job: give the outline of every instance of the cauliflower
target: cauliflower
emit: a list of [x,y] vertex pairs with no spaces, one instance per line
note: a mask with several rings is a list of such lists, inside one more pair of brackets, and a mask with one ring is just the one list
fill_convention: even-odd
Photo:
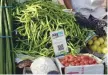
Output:
[[42,74],[47,75],[49,73],[47,72],[54,71],[58,71],[58,70],[55,64],[51,58],[45,57],[40,57],[36,59],[35,59],[33,63],[32,63],[30,67],[33,74]]

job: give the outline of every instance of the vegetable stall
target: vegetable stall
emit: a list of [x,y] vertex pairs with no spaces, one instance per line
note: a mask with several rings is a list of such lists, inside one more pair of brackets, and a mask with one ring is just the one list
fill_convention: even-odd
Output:
[[[82,27],[78,24],[75,17],[73,13],[69,11],[67,13],[67,11],[62,10],[67,8],[66,7],[62,5],[52,2],[52,0],[29,0],[22,3],[14,1],[1,0],[1,5],[2,7],[0,13],[1,16],[0,21],[0,59],[1,57],[0,66],[1,70],[0,71],[1,74],[14,74],[15,72],[15,68],[22,68],[24,74],[25,72],[26,74],[27,68],[32,72],[29,73],[40,74],[44,74],[42,73],[49,74],[57,74],[61,73],[63,74],[67,74],[72,73],[67,71],[73,70],[74,66],[80,66],[79,68],[83,69],[82,68],[82,66],[87,67],[87,70],[85,70],[88,73],[90,66],[90,65],[97,68],[99,67],[101,69],[96,72],[92,73],[96,73],[100,70],[100,73],[107,73],[103,71],[105,70],[106,72],[106,67],[104,67],[105,63],[103,59],[106,54],[107,56],[108,51],[107,44],[107,39],[106,34],[103,36],[99,36],[95,34],[94,30],[88,28]],[[60,56],[56,56],[55,53],[54,47],[53,47],[50,33],[56,31],[63,29],[65,35],[68,52],[62,51]],[[60,44],[59,49],[63,49],[63,48],[62,44],[61,46]],[[66,70],[59,70],[61,69],[60,62],[61,64],[63,69],[65,69]],[[84,72],[82,72],[84,70],[81,70],[81,74],[87,74]],[[66,69],[66,66],[67,67],[71,67],[73,68]],[[20,71],[16,69],[17,73]],[[13,6],[11,7],[8,6]]]

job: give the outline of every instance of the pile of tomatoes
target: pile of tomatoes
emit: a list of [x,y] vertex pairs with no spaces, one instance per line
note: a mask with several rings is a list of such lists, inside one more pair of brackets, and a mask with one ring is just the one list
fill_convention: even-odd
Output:
[[69,55],[65,55],[62,59],[61,57],[59,60],[63,66],[68,67],[66,66],[72,65],[70,66],[75,66],[86,65],[97,64],[97,61],[92,57],[85,55],[78,55],[74,56],[70,54],[67,54]]

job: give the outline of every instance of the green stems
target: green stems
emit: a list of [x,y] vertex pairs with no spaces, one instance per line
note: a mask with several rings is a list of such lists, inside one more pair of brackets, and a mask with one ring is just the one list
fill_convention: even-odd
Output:
[[[4,73],[4,64],[3,59],[4,61],[3,56],[4,55],[3,48],[3,38],[0,38],[0,72],[1,74]],[[3,27],[2,25],[3,21],[3,17],[2,19],[3,12],[1,11],[3,11],[1,7],[0,9],[0,36],[3,36]],[[2,8],[3,4],[3,0],[1,0],[0,4],[1,3],[0,5]]]
[[11,0],[10,2],[8,1],[7,3],[7,0],[2,0],[4,1],[1,0],[1,6],[0,11],[1,9],[0,14],[0,37],[1,35],[0,42],[0,74],[11,74],[15,72],[14,67],[15,67],[14,64],[15,64],[14,59],[16,59],[12,56],[14,55],[12,49],[13,49],[12,38],[12,28],[11,30],[12,25],[11,20],[12,22],[11,15],[11,10],[10,6],[12,5]]

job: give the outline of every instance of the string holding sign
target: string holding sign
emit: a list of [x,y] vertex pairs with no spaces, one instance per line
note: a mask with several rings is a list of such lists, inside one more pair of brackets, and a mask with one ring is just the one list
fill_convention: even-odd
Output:
[[0,36],[0,38],[12,38],[12,36]]

